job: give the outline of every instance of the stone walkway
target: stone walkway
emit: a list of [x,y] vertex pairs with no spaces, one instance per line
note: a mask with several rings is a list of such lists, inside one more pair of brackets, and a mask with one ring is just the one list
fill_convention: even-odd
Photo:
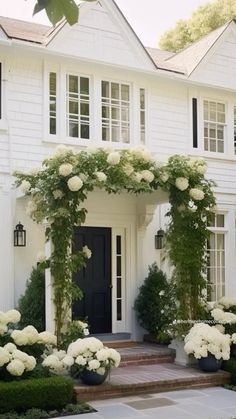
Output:
[[229,419],[236,416],[236,392],[231,391],[220,387],[213,387],[204,389],[184,390],[153,394],[149,394],[116,399],[94,401],[88,403],[98,411],[96,413],[92,413],[73,416],[68,416],[67,419],[158,419]]

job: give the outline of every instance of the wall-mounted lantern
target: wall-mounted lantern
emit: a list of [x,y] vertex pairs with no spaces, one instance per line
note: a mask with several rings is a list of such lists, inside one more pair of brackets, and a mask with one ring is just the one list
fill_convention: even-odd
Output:
[[164,236],[165,234],[163,229],[162,231],[161,227],[157,232],[157,234],[155,236],[155,249],[163,249],[164,245]]
[[14,232],[14,246],[18,247],[22,247],[26,246],[26,231],[20,221],[16,226]]

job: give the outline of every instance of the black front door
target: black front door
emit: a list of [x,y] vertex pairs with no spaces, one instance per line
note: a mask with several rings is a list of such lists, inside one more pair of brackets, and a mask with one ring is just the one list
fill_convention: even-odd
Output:
[[80,250],[83,246],[87,245],[92,252],[92,257],[88,259],[86,267],[74,275],[74,279],[83,292],[83,299],[74,303],[73,306],[73,319],[87,317],[90,328],[90,333],[111,333],[111,228],[89,227],[80,227],[75,229],[75,238],[74,243],[76,249]]

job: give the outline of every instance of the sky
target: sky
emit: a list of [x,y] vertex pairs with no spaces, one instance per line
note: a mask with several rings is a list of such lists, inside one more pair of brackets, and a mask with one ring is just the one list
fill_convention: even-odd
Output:
[[[158,41],[163,33],[174,25],[177,20],[189,18],[194,10],[200,5],[205,4],[207,0],[130,0],[116,0],[117,4],[125,16],[144,45],[152,47],[158,47]],[[35,0],[0,0],[0,15],[23,20],[31,21],[36,23],[49,24],[45,12],[40,12],[32,18],[32,13],[35,2]]]

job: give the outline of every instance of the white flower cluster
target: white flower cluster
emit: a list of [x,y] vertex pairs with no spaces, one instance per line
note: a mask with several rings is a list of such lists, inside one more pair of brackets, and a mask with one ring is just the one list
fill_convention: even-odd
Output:
[[30,191],[31,185],[29,181],[25,180],[23,180],[19,188],[20,188],[21,192],[25,194]]
[[80,327],[81,328],[84,335],[85,336],[89,335],[89,332],[88,323],[78,320],[76,320],[76,322]]
[[205,194],[204,193],[201,189],[195,188],[191,188],[189,192],[189,194],[192,199],[196,201],[200,201],[204,199]]
[[83,181],[81,180],[79,176],[74,176],[70,178],[67,182],[68,187],[72,192],[76,192],[81,189],[83,185]]
[[80,368],[85,368],[92,371],[95,371],[100,374],[104,374],[105,370],[114,367],[118,367],[121,359],[120,355],[115,349],[105,347],[101,341],[93,337],[79,339],[78,340],[70,344],[68,348],[67,355],[73,357],[75,364]]
[[107,159],[108,164],[110,164],[112,166],[116,165],[120,163],[120,153],[118,152],[112,152],[108,154]]
[[90,259],[92,255],[92,251],[89,249],[87,245],[83,246],[82,250],[84,254],[87,259]]
[[203,323],[198,323],[193,326],[188,334],[185,338],[185,344],[184,349],[187,354],[193,354],[195,358],[199,359],[203,357],[207,357],[208,352],[214,355],[218,360],[221,359],[228,360],[230,357],[230,349],[231,339],[229,335],[225,335],[220,332],[216,327],[212,327],[207,324]]
[[207,164],[206,166],[206,161],[202,158],[198,158],[194,159],[190,159],[189,164],[189,166],[196,170],[199,174],[204,175],[206,172]]
[[51,345],[56,345],[57,341],[56,336],[49,332],[44,332],[38,333],[38,331],[32,326],[30,325],[21,330],[14,330],[11,334],[11,338],[14,340],[15,344],[19,346],[32,345],[36,343],[39,343]]
[[12,323],[14,324],[19,322],[21,317],[21,315],[19,311],[13,309],[6,312],[4,312],[0,311],[0,335],[2,335],[8,331],[8,326],[6,326],[10,323]]
[[60,199],[64,196],[63,192],[59,189],[57,189],[52,192],[54,199]]
[[132,154],[133,154],[137,157],[145,161],[146,162],[150,162],[152,160],[152,156],[149,150],[142,146],[139,146],[131,150]]
[[236,314],[228,312],[224,312],[223,310],[219,308],[216,308],[211,311],[211,314],[215,321],[221,324],[232,324],[236,323]]
[[96,178],[97,176],[98,181],[103,182],[105,182],[107,180],[107,176],[104,172],[98,171],[96,172],[95,173]]
[[59,174],[64,177],[65,177],[69,176],[72,172],[73,170],[73,166],[69,163],[65,163],[59,166]]
[[189,182],[187,178],[181,177],[177,177],[179,178],[176,178],[175,184],[177,188],[181,191],[183,191],[187,189],[189,185]]
[[221,297],[214,305],[214,308],[226,309],[230,309],[231,307],[236,306],[236,298]]
[[18,350],[16,346],[11,343],[7,343],[4,347],[0,347],[0,367],[6,366],[7,371],[12,375],[15,376],[21,376],[24,372],[25,371],[31,371],[35,368],[36,364],[36,359],[32,356],[29,355],[22,351]]

